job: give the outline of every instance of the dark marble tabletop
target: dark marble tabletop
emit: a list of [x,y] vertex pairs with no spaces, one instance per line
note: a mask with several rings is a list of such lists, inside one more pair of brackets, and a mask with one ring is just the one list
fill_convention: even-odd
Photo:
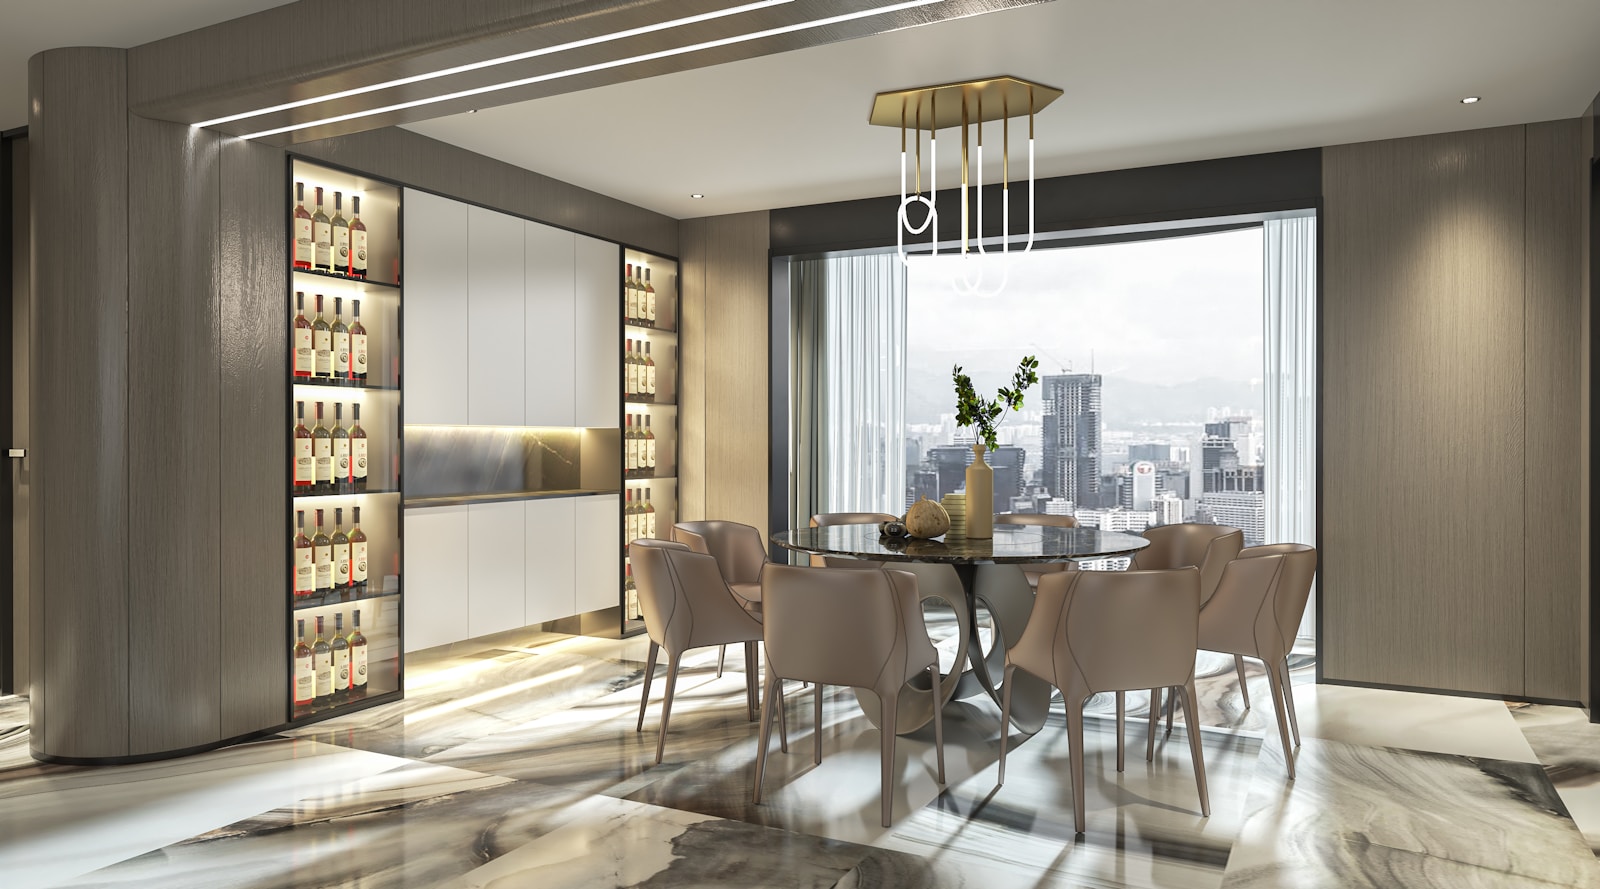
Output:
[[958,537],[895,540],[881,536],[875,523],[798,529],[774,533],[770,538],[775,545],[802,552],[853,557],[881,561],[965,563],[1034,563],[1125,556],[1144,548],[1149,541],[1137,535],[1086,528],[1065,528],[1049,526],[995,526],[993,539],[973,539]]

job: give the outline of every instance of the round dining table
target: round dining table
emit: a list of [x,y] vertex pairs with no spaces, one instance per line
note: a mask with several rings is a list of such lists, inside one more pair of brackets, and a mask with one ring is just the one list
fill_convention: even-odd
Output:
[[[941,679],[937,697],[927,676],[914,680],[901,695],[897,723],[902,734],[917,730],[932,720],[933,707],[982,692],[1000,704],[1006,651],[1018,641],[1031,613],[1034,595],[1021,566],[1031,564],[1086,561],[1128,556],[1150,544],[1143,536],[1091,528],[1000,524],[997,517],[993,538],[946,537],[930,539],[900,539],[881,536],[877,524],[850,524],[788,530],[770,535],[776,546],[818,557],[831,567],[883,567],[908,570],[917,575],[923,600],[944,600],[951,606],[958,624],[954,668]],[[1013,679],[1011,723],[1022,732],[1034,733],[1044,726],[1052,691],[1046,681],[1019,671]],[[865,714],[876,724],[880,710],[875,694],[857,689]],[[988,613],[991,636],[987,648],[981,639],[978,612]]]

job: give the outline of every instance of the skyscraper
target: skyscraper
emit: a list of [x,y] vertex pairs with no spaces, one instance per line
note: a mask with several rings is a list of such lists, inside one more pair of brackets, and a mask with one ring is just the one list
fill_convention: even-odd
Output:
[[1102,377],[1097,374],[1063,374],[1042,377],[1042,396],[1044,404],[1043,457],[1042,481],[1052,495],[1071,500],[1081,508],[1101,505],[1101,403]]

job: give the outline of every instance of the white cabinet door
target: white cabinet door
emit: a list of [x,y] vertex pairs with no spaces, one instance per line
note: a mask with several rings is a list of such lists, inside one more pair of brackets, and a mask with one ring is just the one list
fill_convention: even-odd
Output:
[[468,316],[468,422],[474,425],[522,426],[524,419],[524,220],[474,206],[468,208],[467,290]]
[[469,505],[468,569],[470,578],[469,634],[476,637],[526,626],[524,605],[525,593],[524,566],[525,524],[523,502]]
[[469,637],[468,590],[470,579],[467,555],[469,533],[468,506],[407,509],[404,515],[404,574],[405,644],[408,652],[462,640]]
[[575,423],[575,374],[574,359],[575,315],[575,234],[538,223],[526,222],[525,227],[525,416],[525,425],[572,427]]
[[620,351],[621,251],[615,244],[584,236],[576,236],[576,337],[575,366],[581,370],[576,377],[576,425],[583,427],[617,427],[621,411]]
[[408,188],[405,193],[404,236],[406,259],[404,287],[405,339],[403,378],[405,389],[405,416],[408,423],[457,425],[468,423],[468,308],[467,304],[468,222],[467,205]]
[[621,515],[619,494],[577,498],[574,502],[576,509],[576,613],[582,613],[618,606],[621,600]]
[[525,618],[528,626],[577,614],[575,590],[576,539],[574,498],[569,498],[526,501]]

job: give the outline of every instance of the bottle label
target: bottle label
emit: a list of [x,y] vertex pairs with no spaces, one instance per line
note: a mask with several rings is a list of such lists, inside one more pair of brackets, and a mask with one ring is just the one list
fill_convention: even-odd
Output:
[[350,545],[335,543],[332,547],[336,586],[341,587],[348,586],[350,582]]
[[356,230],[351,232],[351,245],[352,269],[358,272],[364,272],[367,268],[367,232],[363,230]]
[[294,704],[310,704],[314,700],[315,690],[315,673],[310,655],[302,655],[294,657]]
[[626,383],[625,394],[630,395],[634,395],[639,391],[638,382],[638,365],[631,363],[627,366],[626,377]]
[[330,546],[314,546],[315,584],[318,590],[331,589],[333,576],[332,567],[332,555]]
[[330,331],[318,330],[313,332],[313,345],[315,364],[314,373],[318,376],[327,377],[332,375],[332,340]]
[[295,438],[294,478],[295,484],[303,486],[315,484],[313,449],[312,439],[304,438]]
[[368,338],[366,334],[350,334],[350,363],[349,370],[352,375],[358,377],[364,377],[367,373],[367,360]]
[[631,438],[626,441],[626,452],[625,465],[627,471],[635,471],[638,467],[638,441]]
[[366,581],[368,576],[367,571],[367,542],[353,542],[351,546],[351,580],[358,583]]
[[347,481],[351,479],[351,445],[349,439],[334,439],[333,460],[333,466],[334,478],[341,481]]
[[294,225],[295,237],[295,262],[309,265],[314,261],[313,245],[312,219],[307,218],[297,218]]
[[333,649],[333,688],[340,690],[349,689],[351,676],[349,654],[348,649]]
[[311,346],[311,327],[295,327],[294,332],[294,375],[298,377],[309,377],[316,368],[316,352]]
[[317,482],[331,482],[333,478],[332,471],[331,439],[313,439],[314,450],[315,477]]
[[645,468],[654,469],[657,464],[657,442],[653,439],[647,439],[645,443],[646,453]]
[[656,536],[656,516],[654,512],[647,512],[644,517],[645,521],[645,526],[642,530],[642,536],[653,538]]
[[331,695],[333,689],[332,684],[333,680],[331,651],[323,653],[314,654],[315,696],[319,698]]
[[319,267],[330,267],[331,227],[330,222],[318,222],[314,220],[313,233],[315,244],[315,264]]
[[352,647],[352,663],[351,668],[352,686],[356,688],[363,688],[367,686],[368,666],[368,656],[367,645],[363,644]]
[[294,590],[295,596],[311,596],[314,592],[314,573],[313,554],[311,548],[296,548],[295,555]]
[[351,344],[349,334],[341,332],[334,335],[332,346],[334,367],[338,375],[342,376],[349,373]]
[[645,390],[648,394],[652,395],[656,394],[657,388],[657,382],[656,367],[653,365],[647,365],[645,369],[646,371],[646,385]]
[[352,451],[351,463],[352,467],[351,479],[356,480],[365,480],[368,475],[367,463],[368,459],[368,442],[366,438],[351,439]]
[[335,267],[341,271],[349,267],[350,243],[349,229],[345,226],[338,226],[332,228],[332,248],[334,253]]
[[632,514],[626,517],[625,530],[625,536],[629,542],[639,537],[639,516],[636,514]]
[[647,320],[654,322],[657,317],[657,307],[656,294],[647,290],[647,301],[646,314]]

